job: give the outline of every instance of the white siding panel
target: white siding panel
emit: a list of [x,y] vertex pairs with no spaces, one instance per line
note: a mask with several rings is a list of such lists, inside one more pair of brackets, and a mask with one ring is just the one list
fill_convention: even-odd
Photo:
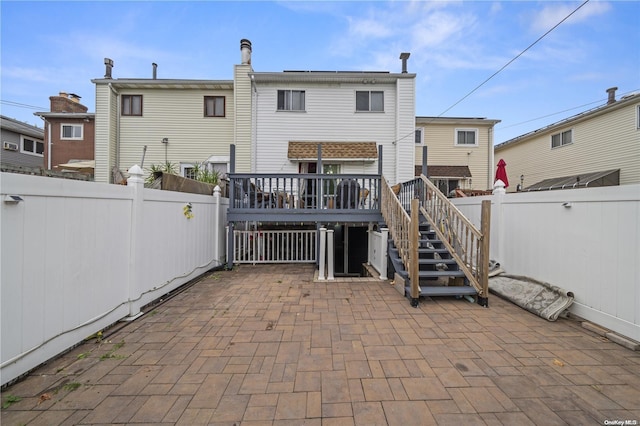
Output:
[[[545,179],[620,168],[620,185],[640,183],[640,132],[637,128],[636,104],[630,104],[623,107],[575,124],[568,123],[566,127],[549,132],[545,132],[534,138],[497,149],[495,153],[495,159],[502,158],[508,163],[507,170],[510,178],[519,179],[520,174],[525,176],[525,187]],[[569,129],[573,129],[573,144],[551,149],[551,135]]]
[[[147,146],[144,164],[146,170],[153,164],[165,164],[165,148],[167,161],[176,165],[183,163],[198,163],[204,161],[211,155],[229,156],[229,147],[233,142],[233,91],[177,90],[139,90],[137,91],[124,91],[120,94],[135,94],[143,96],[143,117],[127,116],[120,117],[120,166],[123,171],[142,161],[143,147]],[[226,117],[204,117],[204,96],[225,96],[226,104]],[[163,138],[169,138],[169,143],[165,145],[161,142]]]
[[[257,172],[266,173],[297,172],[297,163],[289,161],[287,155],[288,141],[316,141],[375,142],[383,147],[384,162],[386,167],[385,174],[393,172],[395,176],[394,163],[395,158],[393,145],[396,129],[396,91],[394,85],[377,85],[373,88],[369,86],[351,84],[324,86],[313,85],[288,87],[264,84],[258,88],[257,99]],[[372,112],[355,112],[355,90],[385,90],[385,109],[384,113]],[[277,89],[306,90],[306,104],[304,112],[292,111],[277,111]],[[377,164],[363,165],[365,169],[377,170]]]

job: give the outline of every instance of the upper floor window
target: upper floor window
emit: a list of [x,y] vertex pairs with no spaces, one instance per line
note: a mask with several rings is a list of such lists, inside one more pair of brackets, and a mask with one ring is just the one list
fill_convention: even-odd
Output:
[[122,95],[122,105],[121,114],[124,116],[142,116],[142,95]]
[[305,111],[305,91],[295,90],[278,90],[277,97],[277,110],[282,111]]
[[421,145],[423,142],[423,128],[416,128],[415,131],[415,144],[417,145]]
[[455,145],[463,145],[467,146],[472,145],[478,145],[477,136],[477,129],[456,129]]
[[21,138],[21,152],[41,156],[43,156],[44,150],[44,142],[23,136]]
[[68,139],[83,140],[83,124],[61,124],[61,139]]
[[572,142],[572,130],[568,130],[566,131],[554,134],[551,137],[551,148],[555,148],[573,143]]
[[225,96],[204,96],[204,117],[225,117]]
[[384,111],[384,91],[356,91],[356,111]]

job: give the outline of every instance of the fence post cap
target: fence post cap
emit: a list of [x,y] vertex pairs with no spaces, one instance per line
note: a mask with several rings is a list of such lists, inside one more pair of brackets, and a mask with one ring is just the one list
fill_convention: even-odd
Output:
[[499,179],[495,181],[492,194],[505,194],[506,192],[505,187],[505,183],[501,180]]

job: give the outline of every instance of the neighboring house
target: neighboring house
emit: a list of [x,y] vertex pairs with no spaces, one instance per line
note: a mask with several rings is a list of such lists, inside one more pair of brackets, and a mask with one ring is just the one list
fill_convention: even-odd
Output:
[[[415,74],[406,73],[406,57],[403,73],[378,72],[344,72],[308,71],[252,72],[250,76],[255,86],[253,100],[255,107],[252,169],[259,173],[378,173],[378,148],[382,147],[384,161],[382,167],[383,174],[392,184],[413,178],[414,153],[412,137],[414,130],[415,104]],[[320,143],[322,147],[323,170],[317,170],[317,147]]]
[[22,122],[5,116],[0,116],[1,137],[2,141],[1,162],[2,166],[10,167],[42,168],[45,147],[43,139],[44,135],[43,129]]
[[510,140],[495,146],[494,153],[496,160],[504,158],[510,185],[507,191],[515,191],[519,185],[524,190],[556,189],[593,186],[622,185],[640,183],[640,93],[631,94],[616,101],[615,94],[616,88],[607,89],[609,96],[607,104],[579,114]]
[[157,67],[154,63],[152,78],[146,79],[140,78],[112,79],[113,60],[105,59],[106,72],[104,78],[91,80],[96,86],[96,162],[95,181],[113,182],[114,171],[126,172],[133,164],[141,165],[144,159],[144,169],[148,171],[151,165],[162,166],[169,162],[181,176],[192,177],[194,166],[206,164],[210,171],[214,169],[223,174],[228,171],[230,144],[236,144],[238,171],[249,172],[250,162],[251,124],[251,84],[248,74],[251,70],[250,59],[251,43],[243,39],[241,43],[242,63],[235,66],[234,80],[157,79]]
[[480,118],[424,117],[415,117],[415,143],[416,175],[420,175],[424,147],[427,147],[427,170],[429,178],[444,194],[448,194],[458,187],[463,190],[486,190],[492,188],[494,175],[493,144],[494,127],[500,120]]
[[[33,113],[44,120],[44,169],[60,171],[65,168],[58,166],[63,164],[81,162],[90,162],[94,160],[94,124],[95,114],[87,112],[88,108],[80,103],[80,96],[64,92],[60,92],[58,96],[50,96],[50,112],[39,112]],[[88,174],[94,174],[91,169]]]

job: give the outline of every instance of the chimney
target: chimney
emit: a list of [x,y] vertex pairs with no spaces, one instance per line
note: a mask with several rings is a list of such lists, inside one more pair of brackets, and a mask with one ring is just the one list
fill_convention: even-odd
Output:
[[68,95],[72,101],[76,103],[79,103],[81,98],[79,95],[72,93]]
[[407,73],[407,61],[410,56],[410,53],[408,52],[404,52],[400,54],[400,58],[402,61],[402,73]]
[[612,104],[616,102],[615,95],[616,90],[618,90],[618,87],[612,87],[606,90],[606,91],[608,94],[608,98],[607,105]]
[[152,75],[154,80],[157,79],[157,65],[156,63],[152,63],[153,71]]
[[61,91],[58,96],[53,96],[49,97],[50,101],[50,111],[57,113],[87,113],[88,108],[80,103],[81,96],[73,93],[69,93]]
[[68,96],[69,95],[65,92],[60,91],[59,93],[59,97],[67,98]]
[[240,43],[241,57],[241,64],[244,65],[250,65],[251,63],[251,51],[252,53],[251,42],[247,39],[242,39]]
[[113,60],[109,58],[104,58],[104,62],[106,70],[105,69],[105,74],[104,78],[111,79],[112,79],[112,74]]

